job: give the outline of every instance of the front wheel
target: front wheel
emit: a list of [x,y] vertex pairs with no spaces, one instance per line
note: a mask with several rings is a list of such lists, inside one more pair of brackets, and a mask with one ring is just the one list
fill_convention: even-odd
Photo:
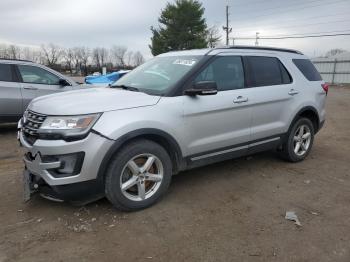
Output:
[[286,141],[283,146],[282,157],[287,160],[291,162],[297,162],[301,161],[305,159],[309,153],[312,147],[314,138],[314,128],[312,123],[309,119],[305,118],[301,118],[295,122],[290,130]]
[[126,211],[132,211],[148,207],[155,203],[167,190],[171,180],[172,172],[172,166],[170,158],[165,149],[155,142],[147,140],[136,140],[123,147],[112,160],[107,171],[105,183],[105,190],[106,196],[113,205],[118,209]]

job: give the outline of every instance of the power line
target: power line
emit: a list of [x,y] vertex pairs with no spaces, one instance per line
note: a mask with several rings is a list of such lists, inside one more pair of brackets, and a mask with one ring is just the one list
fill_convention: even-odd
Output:
[[[348,2],[348,0],[341,0],[337,1],[333,1],[328,3],[324,3],[316,5],[305,6],[300,8],[295,8],[289,9],[291,8],[285,8],[282,10],[280,10],[285,12],[279,12],[278,14],[286,13],[286,11],[288,12],[293,11],[297,11],[306,9],[321,6],[330,5],[342,2]],[[271,13],[254,16],[254,20],[256,18],[268,16],[275,14],[277,13],[273,12]],[[241,21],[241,19],[239,18],[235,19],[232,20],[234,21]],[[310,2],[309,3],[305,3],[305,4],[309,4]],[[270,10],[268,9],[263,9],[266,10]]]
[[[314,0],[312,1],[306,1],[308,2],[303,1],[290,4],[286,5],[286,4],[281,5],[283,6],[275,6],[271,8],[264,8],[264,11],[269,10],[274,10],[282,8],[287,8],[297,6],[303,5],[307,5],[317,2],[322,2],[322,0]],[[258,10],[260,9],[256,9],[254,10],[250,10],[253,11]],[[323,0],[326,1],[328,0]],[[266,1],[265,2],[266,4]]]
[[[277,34],[273,36],[264,36],[267,37],[280,37],[297,36],[303,36],[319,34],[332,34],[346,32],[350,32],[350,29],[348,29],[346,30],[327,31],[319,32],[304,33],[288,34]],[[237,36],[237,38],[243,38],[246,36]],[[249,37],[248,35],[247,37]]]
[[[314,35],[296,36],[275,37],[259,37],[259,39],[268,40],[275,40],[288,39],[292,39],[309,38],[313,38],[326,37],[343,36],[350,36],[350,33],[340,33],[338,34],[332,34]],[[256,37],[236,37],[233,39],[244,40],[256,40]]]
[[[291,28],[306,27],[325,24],[339,23],[350,22],[350,19],[345,19],[343,20],[329,21],[325,22],[321,22],[309,24],[290,25],[289,26],[267,27],[265,29],[269,30],[274,29],[280,29]],[[256,29],[256,25],[255,27],[247,27],[239,28],[239,30],[243,30]]]
[[256,1],[251,1],[249,2],[245,1],[245,3],[241,4],[234,4],[234,7],[249,6],[253,4],[267,3],[266,2],[266,0],[258,0]]
[[[282,8],[283,9],[293,7],[297,7],[305,5],[309,5],[313,3],[328,4],[332,3],[334,1],[324,0],[314,0],[310,1],[305,1],[293,3],[285,4],[285,3],[279,6],[274,5],[273,7],[265,8],[264,7],[264,11],[268,10],[277,10]],[[329,1],[327,2],[321,2],[323,1]],[[250,11],[249,10],[245,10],[248,11]],[[254,11],[254,10],[250,10],[252,11]],[[346,0],[341,0],[344,1]],[[258,9],[254,9],[256,10]]]
[[[282,20],[278,20],[278,24],[281,25],[281,23],[284,24],[284,22],[297,21],[301,21],[314,20],[315,18],[319,18],[332,17],[337,16],[337,17],[341,15],[347,15],[350,13],[348,12],[343,12],[341,13],[337,13],[328,15],[324,15],[309,17],[302,19],[292,19]],[[247,27],[245,28],[249,28],[251,27]]]

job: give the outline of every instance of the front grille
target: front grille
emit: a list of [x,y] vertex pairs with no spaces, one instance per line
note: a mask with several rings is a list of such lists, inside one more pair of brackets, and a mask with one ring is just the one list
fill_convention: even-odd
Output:
[[39,114],[35,112],[28,110],[24,113],[24,114],[22,122],[23,125],[22,130],[27,141],[31,144],[33,144],[39,136],[38,134],[38,130],[41,126],[47,116],[42,114]]

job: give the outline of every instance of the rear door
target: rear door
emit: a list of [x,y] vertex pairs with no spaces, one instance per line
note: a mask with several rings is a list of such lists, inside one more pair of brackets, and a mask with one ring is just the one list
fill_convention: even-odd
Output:
[[185,125],[184,136],[186,140],[187,150],[193,161],[210,159],[214,156],[220,157],[229,153],[237,152],[244,153],[247,149],[246,144],[250,138],[251,109],[249,105],[249,90],[245,88],[243,64],[241,56],[219,55],[202,70],[195,77],[192,83],[203,81],[215,81],[218,87],[218,93],[214,95],[189,97],[191,96],[184,96],[184,117]]
[[24,110],[28,106],[29,102],[33,99],[40,96],[51,94],[58,92],[66,91],[71,87],[64,87],[59,84],[60,77],[40,67],[32,65],[18,65],[17,68],[22,81],[22,86],[23,104]]
[[15,121],[23,114],[22,107],[22,101],[21,88],[20,83],[16,83],[16,76],[14,70],[14,66],[11,64],[2,63],[0,66],[0,122]]
[[253,91],[251,95],[252,111],[252,122],[251,129],[252,133],[251,138],[253,142],[269,142],[279,140],[280,135],[288,131],[288,122],[290,118],[291,108],[295,108],[293,105],[298,97],[298,90],[294,84],[290,74],[279,58],[275,56],[261,55],[247,56],[244,58],[245,64],[247,70],[248,86]]

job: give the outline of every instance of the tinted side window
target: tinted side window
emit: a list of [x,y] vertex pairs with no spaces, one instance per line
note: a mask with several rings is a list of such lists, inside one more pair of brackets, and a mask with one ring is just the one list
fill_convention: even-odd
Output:
[[196,77],[195,82],[206,81],[215,81],[217,85],[219,91],[223,91],[244,88],[244,74],[242,62],[241,57],[237,56],[226,56],[224,57],[218,57],[212,62]]
[[321,81],[322,79],[321,75],[319,73],[315,67],[310,60],[306,59],[293,59],[293,62],[306,78],[310,81]]
[[[281,67],[282,67],[286,70],[281,64],[277,58],[273,57],[249,56],[251,57],[247,57],[250,75],[249,84],[252,87],[266,86],[273,85],[279,85],[284,83],[283,74]],[[290,75],[289,77],[289,81],[287,76],[285,75],[285,81],[291,83]],[[288,74],[289,73],[285,71],[284,74]]]
[[11,67],[11,65],[7,64],[0,64],[0,81],[12,82],[13,81],[13,77]]
[[51,85],[59,85],[59,77],[41,68],[33,66],[22,65],[18,65],[18,68],[24,83],[42,84]]

